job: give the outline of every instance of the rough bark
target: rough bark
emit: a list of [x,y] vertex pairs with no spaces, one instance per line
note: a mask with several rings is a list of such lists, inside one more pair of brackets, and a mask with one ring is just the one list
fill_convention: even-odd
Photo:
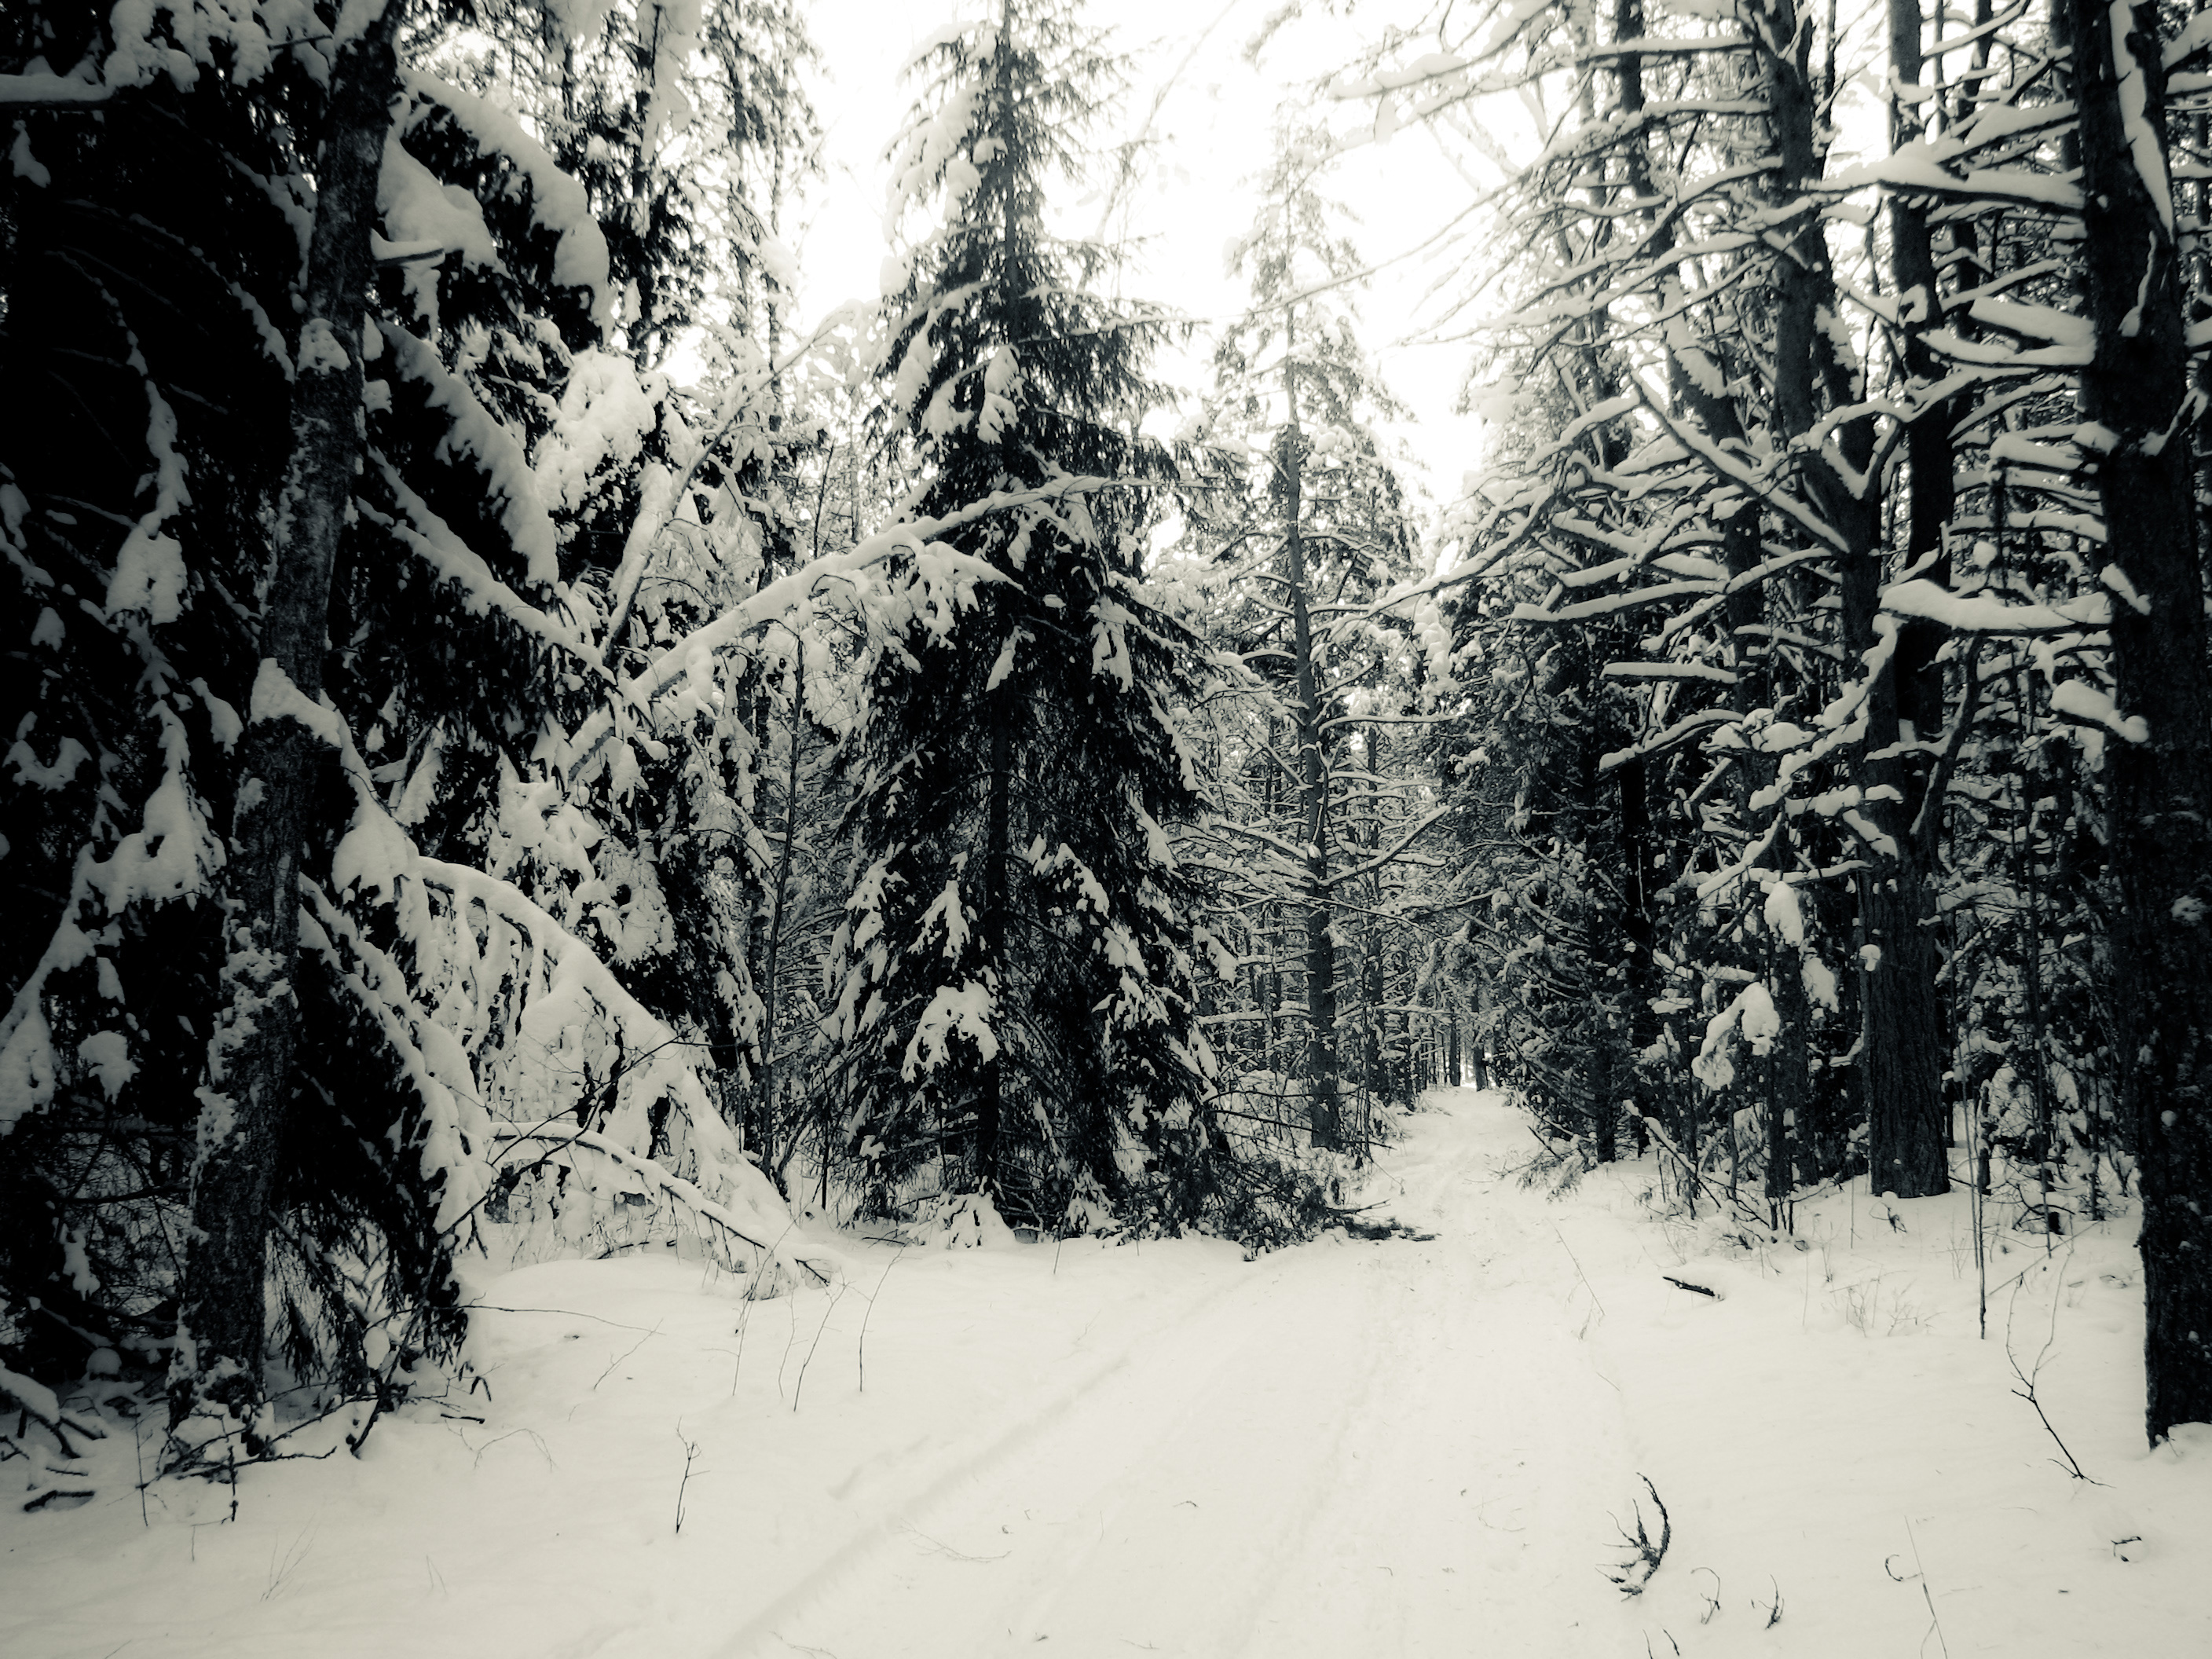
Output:
[[1768,977],[1782,1030],[1768,1056],[1768,1080],[1765,1103],[1767,1133],[1765,1195],[1770,1202],[1770,1224],[1778,1228],[1791,1228],[1790,1201],[1796,1182],[1796,1165],[1803,1161],[1801,1127],[1807,1117],[1811,1015],[1809,999],[1803,985],[1802,953],[1784,939],[1771,938]]
[[[1281,1038],[1282,974],[1280,970],[1281,943],[1274,905],[1262,902],[1258,913],[1257,951],[1261,958],[1254,963],[1255,991],[1262,1017],[1263,1045],[1259,1063],[1264,1070],[1278,1071]],[[1279,772],[1270,758],[1263,766],[1259,781],[1261,822],[1273,823],[1280,788]],[[1279,727],[1273,715],[1269,714],[1266,751],[1271,757],[1279,739]]]
[[2107,750],[2112,860],[2121,896],[2112,942],[2123,1081],[2134,1109],[2142,1211],[2140,1242],[2146,1293],[2146,1433],[2154,1445],[2179,1423],[2212,1421],[2212,690],[2186,445],[2171,441],[2188,392],[2183,290],[2166,168],[2164,76],[2155,6],[2118,7],[2064,0],[2074,44],[2087,234],[2081,253],[2095,355],[2081,381],[2082,414],[2112,434],[2098,470],[2109,550],[2141,605],[2115,599],[2111,653],[2121,712],[2148,724],[2146,742],[2114,741]]
[[1652,1081],[1638,1059],[1658,1041],[1659,1022],[1651,1003],[1661,994],[1662,981],[1655,954],[1659,933],[1649,878],[1655,850],[1649,807],[1647,763],[1640,758],[1617,768],[1618,823],[1622,873],[1623,926],[1629,1020],[1626,1087],[1640,1119],[1659,1115]]
[[1292,625],[1296,682],[1295,732],[1299,761],[1299,808],[1306,863],[1303,903],[1305,912],[1304,975],[1308,1038],[1302,1067],[1309,1093],[1309,1123],[1314,1146],[1334,1150],[1342,1145],[1336,1024],[1335,948],[1332,933],[1327,775],[1322,756],[1322,713],[1311,631],[1304,544],[1301,531],[1304,439],[1298,422],[1295,372],[1285,367],[1289,422],[1277,451],[1285,506],[1285,552]]
[[405,0],[389,0],[380,15],[338,51],[331,79],[328,128],[314,167],[319,188],[306,267],[305,309],[290,419],[290,453],[273,520],[268,586],[259,622],[260,667],[238,753],[240,785],[229,842],[224,893],[226,956],[200,1112],[191,1183],[191,1221],[169,1388],[172,1426],[204,1417],[211,1433],[239,1422],[249,1452],[259,1449],[256,1412],[263,1395],[266,1257],[272,1188],[288,1113],[299,1014],[292,982],[298,966],[301,855],[328,748],[295,714],[313,706],[322,687],[332,569],[362,447],[362,338],[381,159],[397,88],[395,41]]
[[[1945,1050],[1931,883],[1934,841],[1907,833],[1921,812],[1930,778],[1926,754],[1894,752],[1902,743],[1935,741],[1942,732],[1945,703],[1942,670],[1936,660],[1947,630],[1917,618],[1900,625],[1887,672],[1878,678],[1867,700],[1869,758],[1861,769],[1868,790],[1897,792],[1867,801],[1866,818],[1895,845],[1886,861],[1863,873],[1860,884],[1865,942],[1880,950],[1879,965],[1865,972],[1864,1069],[1869,1093],[1869,1171],[1875,1183],[1910,1197],[1948,1190],[1945,1145],[1951,1110],[1942,1094]],[[1952,403],[1934,405],[1907,426],[1906,563],[1933,581],[1948,583],[1944,534],[1954,507]],[[1940,379],[1942,368],[1925,342],[1925,327],[1940,316],[1937,281],[1924,207],[1901,195],[1890,202],[1893,275],[1907,318],[1904,356],[1908,374],[1923,384]],[[1899,78],[1917,83],[1923,70],[1917,0],[1890,0],[1891,51]],[[1862,572],[1845,602],[1869,645],[1880,573]],[[1902,106],[1893,106],[1893,143],[1918,136]]]
[[[1620,1104],[1632,1068],[1630,1038],[1613,992],[1610,971],[1616,963],[1607,958],[1611,929],[1601,900],[1592,905],[1589,925],[1588,991],[1585,1000],[1593,1024],[1587,1030],[1588,1048],[1575,1071],[1598,1164],[1610,1164],[1617,1159]],[[1604,858],[1598,763],[1606,736],[1595,719],[1583,721],[1577,758],[1571,831],[1587,859],[1594,862]],[[1584,696],[1595,704],[1604,695],[1595,678],[1594,653],[1587,648],[1580,654],[1585,675]]]
[[[1930,580],[1947,585],[1951,573],[1945,535],[1955,506],[1954,425],[1960,412],[1956,398],[1933,402],[1905,426],[1905,446],[1909,478],[1905,560]],[[1926,207],[1920,199],[1899,194],[1889,201],[1893,283],[1905,315],[1904,359],[1907,375],[1917,386],[1931,386],[1943,377],[1943,367],[1927,342],[1928,329],[1943,318]],[[1936,659],[1949,632],[1937,623],[1913,617],[1901,623],[1893,667],[1896,715],[1922,743],[1936,739],[1942,728],[1946,706],[1942,672]],[[1924,69],[1919,0],[1889,0],[1892,60],[1899,81],[1917,84]],[[1905,801],[1887,804],[1889,817],[1908,825],[1917,818],[1929,781],[1928,757],[1913,755],[1888,764]],[[1921,137],[1923,130],[1905,105],[1892,101],[1892,148]],[[1917,846],[1899,849],[1917,880],[1926,878]]]

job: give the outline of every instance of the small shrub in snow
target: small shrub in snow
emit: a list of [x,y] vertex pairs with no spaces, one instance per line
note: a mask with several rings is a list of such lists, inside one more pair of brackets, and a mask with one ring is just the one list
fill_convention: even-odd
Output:
[[1638,1503],[1632,1503],[1633,1532],[1625,1526],[1619,1527],[1622,1541],[1633,1552],[1628,1559],[1605,1571],[1605,1575],[1625,1595],[1640,1595],[1662,1564],[1671,1543],[1671,1523],[1668,1510],[1649,1476],[1639,1476],[1652,1498],[1660,1522],[1660,1534],[1655,1540],[1650,1534]]

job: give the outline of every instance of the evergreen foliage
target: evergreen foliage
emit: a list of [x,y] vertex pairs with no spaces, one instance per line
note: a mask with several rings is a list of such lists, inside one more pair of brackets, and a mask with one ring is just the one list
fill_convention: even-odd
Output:
[[[710,696],[646,717],[604,667],[614,558],[676,516],[667,462],[685,469],[696,536],[647,588],[642,624],[665,641],[756,588],[775,509],[735,483],[762,450],[739,419],[697,433],[662,380],[610,346],[609,244],[586,192],[511,111],[437,76],[446,28],[428,18],[402,35],[401,95],[382,129],[374,247],[352,414],[366,446],[331,570],[319,702],[270,689],[267,564],[293,387],[343,349],[301,322],[301,252],[316,222],[309,171],[336,105],[326,19],[306,9],[258,23],[184,9],[118,27],[96,9],[37,6],[9,16],[9,63],[34,90],[3,204],[9,384],[43,389],[11,406],[3,454],[9,571],[29,633],[10,659],[11,781],[0,802],[24,926],[12,930],[0,1162],[12,1218],[0,1256],[0,1346],[9,1364],[56,1376],[117,1349],[179,1389],[183,1458],[255,1449],[312,1401],[404,1392],[413,1365],[459,1352],[452,1255],[532,1193],[585,1228],[623,1188],[704,1227],[732,1260],[778,1274],[758,1184],[701,1078],[742,1004],[743,930],[714,884],[745,851],[746,711]],[[228,1114],[216,1018],[241,813],[239,760],[266,723],[308,732],[298,956],[277,975],[299,1028],[263,1183],[270,1260],[282,1378],[264,1397],[252,1335],[226,1384],[179,1332],[179,1277]],[[594,538],[602,515],[635,528]]]
[[1066,5],[1007,3],[994,20],[949,29],[919,62],[927,90],[894,152],[894,211],[942,191],[945,220],[908,245],[906,285],[887,302],[886,396],[922,474],[913,506],[930,517],[1022,490],[1044,498],[982,521],[951,539],[965,559],[957,592],[916,596],[911,616],[876,648],[852,753],[856,879],[840,943],[849,963],[836,1017],[848,1054],[847,1133],[886,1205],[918,1178],[944,1192],[974,1192],[1027,1225],[1183,1224],[1203,1207],[1214,1134],[1205,1105],[1212,1058],[1194,1024],[1192,890],[1172,838],[1199,811],[1198,781],[1176,721],[1194,691],[1189,639],[1141,591],[1153,496],[1138,485],[1169,476],[1170,458],[1135,428],[1157,397],[1144,365],[1157,325],[1095,293],[1106,252],[1060,239],[1047,223],[1047,184],[1079,173],[1083,141],[1116,84],[1120,66]]

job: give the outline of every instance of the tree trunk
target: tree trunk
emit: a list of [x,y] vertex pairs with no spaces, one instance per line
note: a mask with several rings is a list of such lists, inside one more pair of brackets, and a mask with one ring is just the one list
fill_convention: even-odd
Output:
[[[2087,228],[2082,253],[2095,356],[2081,380],[2081,412],[2109,434],[2099,475],[2109,551],[2141,605],[2115,599],[2111,652],[2122,715],[2147,724],[2146,741],[2113,741],[2107,749],[2112,859],[2121,895],[2112,944],[2124,1085],[2132,1093],[2142,1207],[2140,1243],[2146,1294],[2146,1431],[2154,1445],[2179,1423],[2212,1422],[2212,690],[2186,446],[2169,441],[2188,391],[2182,290],[2166,163],[2164,79],[2155,6],[2115,7],[2069,0]],[[2115,21],[2128,17],[2126,38],[2115,41]]]
[[[1717,448],[1742,446],[1747,439],[1742,417],[1733,398],[1720,387],[1723,378],[1709,358],[1693,363],[1671,344],[1666,351],[1669,393],[1674,409],[1688,416]],[[1738,678],[1730,690],[1730,702],[1738,714],[1748,714],[1764,701],[1751,652],[1767,610],[1763,586],[1748,582],[1729,591],[1723,600],[1729,641],[1729,665]],[[1749,576],[1763,561],[1761,512],[1754,501],[1743,501],[1720,521],[1723,557],[1731,578]],[[1679,1148],[1694,1170],[1698,1158],[1705,1091],[1694,1083],[1682,1090],[1677,1125]],[[1633,122],[1646,107],[1639,53],[1629,52],[1617,59],[1620,114]],[[1620,40],[1640,40],[1646,31],[1643,0],[1615,0],[1615,35]],[[1649,156],[1641,141],[1626,152],[1631,189],[1639,200],[1654,196]],[[1673,221],[1653,214],[1645,219],[1655,248],[1663,254],[1675,246]],[[1744,770],[1749,760],[1739,757],[1734,786],[1740,802],[1747,802],[1755,785]],[[1670,278],[1662,291],[1669,306],[1686,303],[1681,283]],[[1783,60],[1773,66],[1778,75],[1802,74],[1802,63]],[[1808,408],[1812,365],[1801,356],[1797,368],[1807,387],[1805,400]],[[1696,1186],[1693,1180],[1686,1188],[1690,1212],[1695,1215]],[[1809,166],[1809,123],[1806,121],[1806,143],[1798,148]],[[1648,801],[1640,803],[1648,825]],[[1654,1018],[1652,1041],[1659,1036]],[[1624,793],[1623,813],[1631,809]]]
[[[1861,872],[1859,884],[1864,941],[1860,964],[1863,1045],[1860,1063],[1867,1099],[1870,1190],[1910,1198],[1948,1191],[1944,1129],[1949,1110],[1941,1091],[1944,1048],[1941,1003],[1936,987],[1938,957],[1929,923],[1931,908],[1927,885],[1908,854]],[[1852,583],[1845,582],[1845,605],[1852,605]],[[1899,837],[1901,850],[1911,838]]]
[[1300,815],[1305,849],[1305,990],[1308,1040],[1303,1068],[1309,1091],[1309,1123],[1314,1146],[1334,1150],[1342,1146],[1341,1110],[1339,1100],[1334,947],[1331,925],[1327,781],[1322,755],[1322,712],[1313,650],[1304,544],[1301,532],[1303,435],[1299,427],[1295,373],[1285,367],[1290,418],[1277,453],[1286,501],[1285,544],[1292,618],[1297,697],[1296,729],[1300,765]]
[[[1004,688],[993,698],[990,740],[991,768],[988,780],[983,932],[986,960],[994,977],[994,1009],[1002,1009],[1011,989],[1007,969],[1008,866],[1011,856],[1011,711],[1006,708]],[[1000,1146],[1003,1103],[1006,1045],[1002,1040],[996,1053],[984,1062],[975,1134],[975,1176],[977,1192],[996,1194],[1000,1185]]]
[[[1938,585],[1948,585],[1952,571],[1945,538],[1955,506],[1954,424],[1960,411],[1955,397],[1934,403],[1905,426],[1909,483],[1906,564]],[[1927,343],[1928,330],[1943,319],[1926,210],[1917,199],[1899,193],[1890,202],[1893,280],[1907,323],[1904,342],[1905,368],[1915,386],[1925,388],[1941,380],[1945,368]],[[1933,621],[1913,617],[1901,622],[1891,672],[1899,735],[1930,743],[1942,736],[1946,709],[1942,670],[1936,659],[1949,631]],[[1925,754],[1905,756],[1869,769],[1871,783],[1893,783],[1905,798],[1901,802],[1876,802],[1888,820],[1908,825],[1917,820],[1930,779],[1929,758]],[[1923,71],[1919,0],[1889,0],[1892,58],[1899,81],[1917,85]],[[1922,136],[1905,106],[1892,100],[1892,149]],[[1921,846],[1900,842],[1900,862],[1911,865],[1911,880],[1923,884],[1933,875]]]
[[1649,880],[1654,850],[1649,808],[1647,767],[1640,758],[1617,768],[1618,814],[1626,957],[1624,964],[1628,1024],[1623,1092],[1632,1101],[1636,1115],[1633,1127],[1639,1149],[1645,1144],[1644,1120],[1658,1115],[1652,1082],[1642,1058],[1659,1040],[1658,1018],[1651,1005],[1662,992],[1660,974],[1655,956],[1658,936]]
[[[1279,937],[1274,905],[1263,902],[1259,908],[1254,981],[1262,1018],[1263,1043],[1260,1062],[1261,1069],[1277,1073],[1281,1037],[1280,1024],[1282,993]],[[1268,714],[1267,750],[1259,782],[1262,822],[1273,823],[1280,787],[1279,771],[1271,759],[1278,744],[1279,729],[1274,715]]]
[[[1867,820],[1894,842],[1894,853],[1861,875],[1863,941],[1881,952],[1874,967],[1862,966],[1866,990],[1863,1066],[1869,1095],[1869,1176],[1875,1188],[1914,1197],[1947,1190],[1950,1107],[1942,1092],[1945,1048],[1929,854],[1936,840],[1908,833],[1922,810],[1931,776],[1927,755],[1892,753],[1863,766],[1863,786],[1898,793],[1866,802]],[[1916,618],[1900,625],[1887,673],[1879,678],[1868,699],[1869,744],[1878,757],[1903,743],[1940,738],[1946,713],[1942,672],[1936,659],[1947,630]],[[1954,509],[1953,404],[1934,406],[1908,425],[1907,564],[1941,585],[1950,580],[1943,535]],[[1937,380],[1942,369],[1925,342],[1926,327],[1940,317],[1936,271],[1924,209],[1900,195],[1890,203],[1893,275],[1907,318],[1904,356],[1908,374],[1923,384]],[[1918,0],[1890,0],[1891,52],[1899,80],[1916,83],[1923,70]],[[1849,648],[1855,653],[1870,647],[1880,572],[1863,569],[1847,586],[1846,610],[1863,621]],[[1901,105],[1893,105],[1893,147],[1918,135]]]
[[1765,1107],[1767,1133],[1765,1194],[1770,1205],[1770,1224],[1780,1230],[1791,1227],[1789,1200],[1796,1184],[1792,1151],[1796,1127],[1804,1121],[1803,1106],[1808,1095],[1808,1059],[1810,1050],[1809,1000],[1803,988],[1802,953],[1784,939],[1770,938],[1768,976],[1781,1029],[1770,1051]]
[[293,983],[298,969],[301,854],[329,745],[310,726],[322,686],[332,571],[362,449],[362,338],[382,155],[398,84],[395,46],[404,0],[390,0],[360,36],[340,47],[331,76],[328,130],[315,163],[318,191],[307,262],[305,307],[290,422],[290,453],[272,525],[270,579],[259,625],[260,664],[239,750],[239,785],[226,872],[225,962],[201,1105],[191,1186],[191,1218],[169,1389],[172,1427],[199,1416],[216,1434],[238,1423],[250,1454],[261,1445],[255,1414],[263,1397],[266,1255],[272,1189],[285,1129],[299,1014]]
[[780,1193],[785,1187],[783,1171],[789,1156],[777,1160],[772,1141],[775,1130],[775,1044],[781,945],[796,836],[797,792],[803,745],[805,708],[805,641],[794,635],[793,695],[790,724],[783,844],[780,849],[771,902],[762,984],[763,1005],[757,1118],[763,1128],[758,1151],[763,1169],[773,1172]]
[[[1591,979],[1587,996],[1589,1046],[1578,1069],[1596,1162],[1607,1165],[1617,1159],[1620,1099],[1632,1065],[1630,1033],[1625,1027],[1609,975],[1617,962],[1606,906],[1601,902],[1589,906],[1591,947],[1588,958]],[[1593,718],[1581,726],[1574,804],[1576,837],[1586,861],[1602,863],[1607,829],[1601,816],[1598,762],[1607,734]],[[1605,694],[1596,675],[1595,641],[1587,641],[1579,659],[1583,665],[1585,707],[1595,709]]]
[[[1869,802],[1869,817],[1887,845],[1869,848],[1859,884],[1866,941],[1880,953],[1862,953],[1863,1045],[1861,1064],[1868,1109],[1869,1170],[1874,1190],[1916,1198],[1948,1191],[1941,1080],[1944,1060],[1933,939],[1925,926],[1929,897],[1893,802]],[[1812,429],[1823,385],[1833,404],[1853,400],[1852,377],[1819,326],[1820,313],[1838,303],[1820,220],[1808,214],[1788,257],[1778,260],[1775,356],[1778,413],[1783,430],[1793,437]],[[1822,459],[1808,463],[1808,487],[1825,520],[1841,533],[1844,550],[1838,555],[1846,663],[1861,662],[1877,642],[1875,622],[1883,572],[1879,499],[1872,487],[1856,492]],[[1769,55],[1770,86],[1784,185],[1793,193],[1814,180],[1819,167],[1808,58],[1811,41],[1788,0],[1773,10],[1776,38],[1790,43],[1788,55]],[[1890,672],[1876,672],[1867,702],[1868,743],[1876,751],[1893,746],[1898,727],[1897,684]],[[1869,416],[1847,422],[1836,435],[1845,468],[1863,475],[1871,464],[1874,435]]]

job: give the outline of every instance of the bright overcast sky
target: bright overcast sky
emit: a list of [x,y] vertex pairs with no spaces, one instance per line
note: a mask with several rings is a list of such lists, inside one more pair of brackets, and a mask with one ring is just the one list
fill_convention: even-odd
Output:
[[[1132,133],[1159,97],[1150,171],[1115,229],[1146,241],[1144,257],[1126,281],[1128,291],[1204,318],[1235,315],[1246,296],[1224,270],[1224,247],[1251,222],[1255,202],[1247,180],[1265,167],[1276,108],[1381,21],[1386,4],[1348,22],[1324,18],[1299,23],[1276,41],[1256,68],[1244,58],[1245,46],[1279,0],[1094,0],[1089,15],[1115,27],[1115,43],[1138,60],[1120,131]],[[982,0],[956,7],[947,0],[813,0],[810,22],[830,71],[813,90],[825,128],[828,179],[810,222],[786,227],[801,259],[804,322],[851,298],[874,301],[884,244],[884,150],[913,95],[899,75],[915,47],[946,20],[997,8]],[[1434,265],[1407,259],[1357,299],[1361,336],[1392,388],[1421,418],[1404,436],[1434,501],[1449,498],[1474,456],[1474,423],[1449,413],[1468,356],[1467,346],[1393,347],[1414,324],[1422,291],[1438,274]],[[1356,233],[1370,259],[1385,260],[1425,238],[1472,193],[1424,135],[1410,132],[1344,158],[1322,181],[1326,193],[1357,206],[1363,222]],[[1342,132],[1371,122],[1373,107],[1346,102],[1326,110],[1332,129]],[[1203,346],[1197,361],[1162,365],[1194,385],[1204,373]],[[1070,204],[1070,221],[1087,230],[1096,224],[1097,204]]]

